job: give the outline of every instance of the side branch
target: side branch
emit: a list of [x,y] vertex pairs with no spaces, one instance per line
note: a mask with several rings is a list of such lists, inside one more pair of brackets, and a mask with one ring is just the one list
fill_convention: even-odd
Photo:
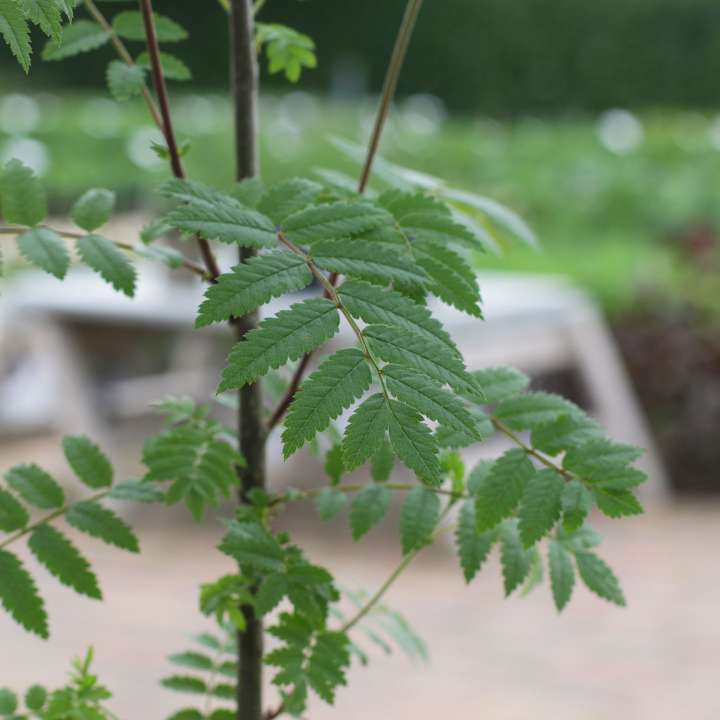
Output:
[[[185,174],[173,127],[166,84],[161,64],[159,44],[155,27],[152,5],[152,0],[139,0],[140,7],[143,18],[147,48],[151,63],[153,79],[162,119],[162,129],[168,149],[172,171],[176,178],[185,179]],[[214,255],[207,240],[197,237],[198,246],[204,262],[211,277],[215,280],[220,274],[220,270]]]

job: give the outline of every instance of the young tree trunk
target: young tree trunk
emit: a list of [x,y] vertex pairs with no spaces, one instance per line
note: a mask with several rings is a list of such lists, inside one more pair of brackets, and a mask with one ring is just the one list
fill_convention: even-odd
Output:
[[[241,180],[253,177],[258,173],[257,101],[258,79],[257,60],[254,43],[254,26],[251,0],[232,0],[230,23],[231,47],[231,78],[235,120],[236,179]],[[246,459],[247,466],[240,470],[241,486],[241,501],[245,501],[248,493],[255,488],[264,489],[266,476],[265,441],[261,387],[259,383],[244,387],[239,393],[238,427],[241,451]],[[262,720],[262,677],[263,633],[262,620],[256,617],[252,608],[244,607],[243,611],[247,621],[246,630],[238,634],[238,687],[237,692],[238,720]],[[238,340],[257,325],[258,313],[254,312],[240,319],[235,326]],[[242,248],[239,260],[244,261],[256,254],[255,250]]]

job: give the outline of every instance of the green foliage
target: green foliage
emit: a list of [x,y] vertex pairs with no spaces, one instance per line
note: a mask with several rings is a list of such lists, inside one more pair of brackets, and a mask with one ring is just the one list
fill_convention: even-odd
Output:
[[[133,41],[145,41],[145,35],[143,19],[140,11],[121,11],[113,18],[112,25],[116,34],[125,39]],[[177,42],[187,39],[188,33],[175,21],[165,16],[154,13],[153,18],[157,37],[159,42]]]
[[370,371],[365,356],[359,349],[345,349],[339,351],[328,359],[303,383],[290,406],[282,437],[284,457],[288,457],[319,432],[323,430],[370,387],[372,380]]
[[292,305],[290,309],[281,311],[275,316],[262,321],[257,329],[250,331],[244,340],[236,344],[228,358],[228,365],[224,371],[218,392],[239,388],[265,374],[271,369],[277,369],[291,360],[297,360],[305,353],[314,349],[335,335],[339,326],[338,310],[330,300],[315,298]]
[[426,273],[408,258],[393,250],[382,246],[376,246],[371,243],[359,243],[352,240],[334,240],[336,241],[318,243],[312,247],[312,258],[322,269],[385,285],[395,283],[423,286],[427,281]]
[[480,483],[476,495],[476,513],[478,531],[490,530],[503,520],[511,515],[522,498],[528,483],[535,475],[534,467],[523,451],[517,448],[509,450],[493,464],[490,470]]
[[326,521],[332,519],[343,510],[347,503],[347,496],[341,491],[332,487],[326,487],[318,495],[315,502],[318,513],[322,519]]
[[8,485],[24,499],[29,504],[42,509],[56,509],[64,504],[64,491],[57,481],[38,465],[16,465],[5,474],[5,479]]
[[521,395],[502,401],[495,411],[495,416],[513,430],[531,430],[552,423],[565,416],[572,415],[578,411],[577,407],[560,396],[542,392],[534,392]]
[[438,495],[419,484],[408,493],[403,504],[400,522],[402,548],[404,555],[419,549],[432,541],[432,536],[440,515],[440,501]]
[[117,290],[130,297],[134,296],[136,284],[136,272],[125,253],[119,249],[110,241],[98,235],[90,234],[77,241],[77,249],[82,259],[105,280]]
[[259,48],[265,46],[269,67],[269,73],[274,74],[280,72],[284,72],[287,79],[294,84],[300,79],[303,68],[314,69],[317,65],[314,42],[310,37],[284,25],[278,24],[256,23],[256,42]]
[[121,101],[129,100],[141,94],[145,84],[145,71],[143,67],[138,65],[130,65],[124,62],[117,60],[109,62],[106,73],[106,81],[111,94],[116,100]]
[[367,201],[359,202],[339,202],[323,204],[305,209],[288,216],[282,224],[282,231],[293,242],[301,245],[356,236],[390,224],[393,220],[386,211]]
[[57,577],[60,581],[80,594],[99,600],[102,596],[96,577],[90,568],[89,562],[84,558],[76,547],[60,532],[50,525],[41,525],[31,533],[28,544],[30,549],[40,563],[45,566],[50,573]]
[[530,379],[518,370],[506,367],[498,367],[474,371],[472,374],[480,391],[484,403],[495,404],[523,393],[529,385]]
[[222,497],[229,497],[231,491],[238,483],[237,468],[245,464],[243,458],[228,441],[225,428],[216,421],[206,418],[203,408],[197,408],[191,403],[178,415],[178,404],[170,403],[159,409],[169,415],[168,428],[158,435],[147,439],[143,451],[143,461],[149,470],[143,480],[147,483],[171,483],[165,494],[166,504],[174,504],[183,500],[195,519],[200,521],[207,506],[216,506]]
[[438,449],[434,438],[429,428],[421,420],[421,416],[409,406],[399,401],[391,400],[389,404],[389,435],[392,446],[399,459],[410,469],[416,472],[421,479],[431,484],[440,484],[440,468],[437,453]]
[[43,221],[47,213],[47,200],[44,188],[31,169],[18,160],[10,160],[2,169],[0,173],[0,208],[3,217],[7,223],[34,226]]
[[64,27],[60,38],[50,40],[42,52],[42,60],[47,61],[58,61],[97,49],[108,43],[110,39],[110,33],[102,29],[94,22],[87,20],[76,20],[71,24]]
[[[196,697],[201,696],[198,700],[204,706],[203,710],[187,707],[174,713],[168,720],[191,720],[208,718],[212,720],[221,720],[234,717],[229,708],[225,703],[234,699],[236,694],[235,681],[237,674],[235,627],[226,625],[220,627],[222,636],[207,634],[193,637],[193,648],[167,657],[170,663],[180,669],[180,672],[161,679],[162,686],[175,692],[188,694]],[[216,707],[211,714],[207,709],[219,700],[222,707]]]
[[457,550],[464,576],[468,583],[473,580],[487,558],[497,538],[496,531],[478,532],[474,500],[465,500],[461,508],[456,533],[456,542]]
[[18,0],[0,0],[0,33],[14,55],[26,73],[28,72],[30,67],[32,50],[30,42],[30,31],[24,15],[23,8]]
[[523,545],[519,534],[516,520],[511,519],[503,522],[499,530],[502,572],[504,583],[505,595],[509,596],[520,586],[527,577],[531,569],[532,555]]
[[364,401],[354,412],[350,418],[343,439],[343,461],[346,468],[351,471],[363,464],[370,458],[374,456],[384,442],[389,424],[389,410],[385,399],[382,394],[375,394]]
[[113,482],[113,469],[111,463],[98,446],[85,436],[67,436],[63,438],[62,445],[67,461],[77,476],[87,487],[96,489],[111,486]]
[[28,261],[57,278],[62,280],[66,275],[70,266],[70,258],[63,239],[55,232],[46,228],[36,227],[18,236],[17,243],[19,250]]
[[251,258],[246,262],[233,268],[232,272],[221,275],[216,283],[210,286],[205,294],[205,300],[200,306],[195,327],[201,327],[235,317],[241,317],[273,299],[288,293],[301,290],[312,282],[312,275],[303,259],[292,253],[272,253]]
[[[171,80],[186,81],[192,79],[192,73],[189,67],[179,58],[172,54],[165,52],[160,52],[160,62],[164,77]],[[142,51],[135,60],[136,65],[145,70],[149,70],[151,66],[149,55],[146,51]]]
[[47,617],[43,601],[38,592],[34,581],[17,556],[5,550],[0,549],[0,601],[5,609],[13,618],[17,622],[27,630],[38,635],[43,638],[49,638],[49,631]]
[[271,186],[261,197],[256,208],[277,224],[282,224],[289,217],[303,210],[317,201],[323,190],[321,184],[302,178],[293,178]]
[[429,347],[437,349],[441,354],[450,350],[454,355],[459,355],[457,348],[440,322],[433,318],[429,310],[405,296],[391,290],[383,290],[374,285],[359,281],[346,281],[339,287],[338,294],[351,314],[371,325],[383,325],[396,326],[422,338]]
[[115,547],[135,553],[139,552],[139,543],[134,533],[127,524],[112,511],[99,503],[92,501],[84,501],[71,505],[66,511],[65,516],[68,523],[78,530]]
[[548,469],[535,473],[529,480],[522,496],[518,512],[520,537],[525,547],[529,548],[550,532],[560,518],[561,512],[561,499],[564,488],[564,480],[556,471]]
[[0,529],[4,532],[11,532],[22,528],[29,522],[29,516],[27,511],[21,503],[9,492],[0,487]]
[[560,542],[554,540],[549,543],[549,563],[552,593],[558,611],[562,611],[569,601],[572,593],[575,581],[575,571],[569,554]]
[[595,554],[588,552],[579,552],[575,555],[578,571],[583,582],[589,589],[600,597],[620,606],[626,606],[625,597],[613,572],[607,564]]
[[385,485],[377,483],[372,483],[365,486],[355,497],[351,506],[350,519],[353,539],[357,541],[382,520],[388,509],[393,494]]

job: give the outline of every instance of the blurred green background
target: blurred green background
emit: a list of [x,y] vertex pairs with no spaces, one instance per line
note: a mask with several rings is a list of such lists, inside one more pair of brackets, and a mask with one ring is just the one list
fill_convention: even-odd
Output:
[[[712,434],[720,419],[720,389],[719,276],[720,114],[718,110],[720,55],[720,5],[714,0],[426,0],[381,152],[392,161],[440,176],[452,185],[488,195],[519,212],[536,231],[543,248],[539,251],[508,241],[501,254],[478,257],[478,267],[569,275],[595,295],[605,308],[674,475],[681,478],[691,464],[693,488],[713,488],[720,451]],[[140,100],[117,105],[103,89],[105,68],[113,56],[110,48],[58,63],[34,62],[29,82],[4,47],[0,52],[0,162],[18,156],[45,176],[54,212],[62,213],[87,186],[115,188],[121,209],[147,208],[157,202],[151,191],[169,172],[149,147],[158,137]],[[315,38],[319,68],[305,72],[297,87],[263,69],[261,160],[265,179],[314,174],[319,168],[356,172],[331,142],[335,136],[361,142],[367,140],[383,73],[405,2],[397,0],[340,3],[327,0],[268,0],[260,19],[283,22]],[[227,97],[225,14],[216,1],[158,0],[155,7],[186,25],[192,38],[169,49],[192,67],[193,82],[172,85],[171,94],[179,135],[192,143],[186,162],[192,178],[222,186],[230,183],[231,112]],[[98,4],[109,16],[134,5],[107,0]],[[34,38],[39,51],[45,40]]]

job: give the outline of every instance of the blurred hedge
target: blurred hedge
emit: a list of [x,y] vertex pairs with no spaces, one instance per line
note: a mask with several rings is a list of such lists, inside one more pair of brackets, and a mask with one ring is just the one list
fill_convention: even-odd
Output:
[[[494,115],[565,110],[595,110],[615,106],[638,108],[676,105],[705,108],[715,105],[720,88],[720,4],[715,0],[426,0],[402,82],[401,93],[430,92],[444,99],[452,110],[480,111]],[[305,86],[325,90],[343,83],[341,68],[355,67],[358,89],[377,90],[381,84],[383,70],[404,5],[404,0],[269,0],[263,17],[284,21],[312,35],[319,45],[320,69],[305,76]],[[194,41],[172,48],[191,63],[199,83],[225,87],[227,39],[222,14],[213,0],[156,0],[158,9],[181,19],[191,30]],[[103,63],[89,65],[81,59],[60,67],[35,68],[35,73],[51,82],[84,84],[102,81]],[[122,5],[106,4],[110,10]]]

